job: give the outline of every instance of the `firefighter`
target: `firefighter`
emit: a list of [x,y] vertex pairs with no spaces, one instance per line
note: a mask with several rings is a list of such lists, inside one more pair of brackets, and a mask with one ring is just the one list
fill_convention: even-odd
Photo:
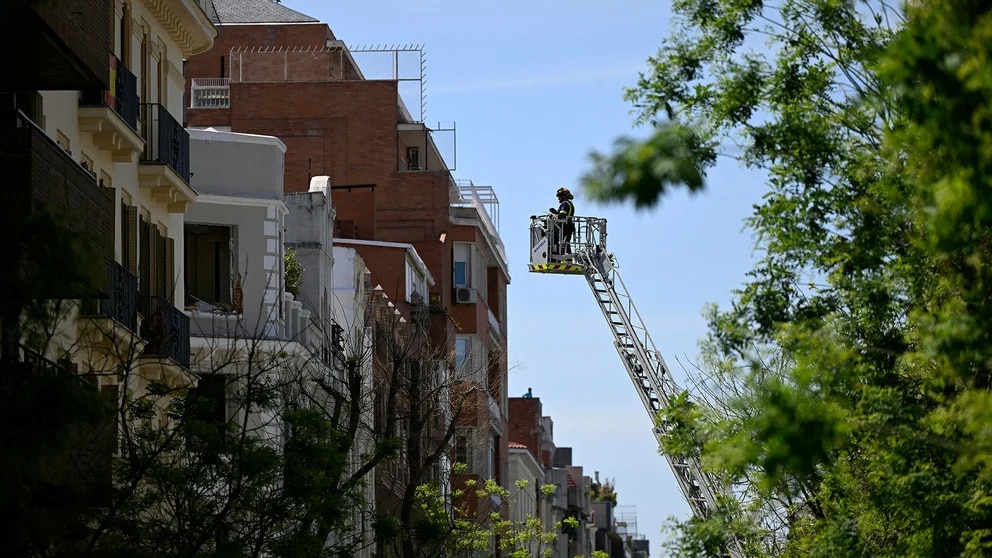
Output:
[[562,187],[557,190],[556,195],[560,204],[558,208],[549,208],[550,213],[555,216],[556,220],[555,229],[555,248],[559,247],[563,248],[562,253],[567,254],[571,253],[570,246],[570,241],[575,231],[575,226],[573,220],[575,213],[575,207],[572,201],[574,197],[571,193],[568,188]]

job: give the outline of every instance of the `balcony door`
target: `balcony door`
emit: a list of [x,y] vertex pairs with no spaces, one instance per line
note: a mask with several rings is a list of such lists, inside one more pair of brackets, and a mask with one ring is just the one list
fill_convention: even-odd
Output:
[[139,230],[140,260],[139,271],[139,295],[143,297],[162,297],[170,303],[174,303],[174,280],[173,275],[174,261],[174,243],[173,239],[163,236],[156,225],[148,222],[143,214],[140,219]]

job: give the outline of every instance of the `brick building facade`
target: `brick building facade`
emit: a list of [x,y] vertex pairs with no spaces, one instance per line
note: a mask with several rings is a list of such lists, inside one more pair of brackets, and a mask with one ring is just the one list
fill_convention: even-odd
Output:
[[428,311],[433,352],[448,357],[450,372],[462,380],[454,390],[470,394],[469,412],[460,418],[458,439],[477,448],[470,472],[477,477],[493,477],[504,484],[507,459],[506,348],[506,289],[510,278],[500,238],[472,184],[458,184],[443,161],[426,125],[413,119],[400,96],[398,80],[366,79],[349,51],[326,24],[267,0],[215,0],[213,18],[218,30],[214,48],[187,61],[187,125],[279,137],[285,145],[285,192],[305,191],[312,176],[329,176],[336,209],[335,238],[351,240],[371,272],[373,285],[380,285],[399,312],[412,320],[409,280],[400,271],[407,263],[406,250],[389,249],[389,244],[409,245],[434,277],[423,303]]

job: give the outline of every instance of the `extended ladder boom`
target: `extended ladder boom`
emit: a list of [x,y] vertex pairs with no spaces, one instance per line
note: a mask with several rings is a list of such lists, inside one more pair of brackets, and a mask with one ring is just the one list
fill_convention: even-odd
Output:
[[[533,217],[532,222],[532,259],[531,270],[536,272],[584,275],[614,337],[614,344],[644,406],[652,422],[654,435],[660,445],[666,434],[665,426],[656,424],[657,414],[672,397],[683,392],[674,380],[660,352],[655,346],[646,326],[617,270],[614,255],[606,250],[606,219],[579,217],[573,219],[575,229],[573,237],[566,243],[563,236],[562,224],[546,217]],[[718,495],[726,495],[719,483],[703,470],[698,458],[694,456],[678,458],[665,454],[685,498],[696,517],[706,518],[716,506]],[[541,234],[551,235],[543,249],[547,264],[538,263],[542,253]],[[743,556],[737,540],[729,542],[732,556]]]

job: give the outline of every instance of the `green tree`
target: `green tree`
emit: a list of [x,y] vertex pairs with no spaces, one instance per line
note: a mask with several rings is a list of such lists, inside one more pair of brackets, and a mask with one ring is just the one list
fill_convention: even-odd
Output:
[[[673,525],[672,551],[685,556],[715,555],[726,537],[745,535],[749,555],[832,556],[985,555],[992,543],[988,501],[990,318],[989,307],[989,134],[992,16],[986,2],[917,2],[905,13],[885,3],[826,0],[785,0],[774,5],[750,0],[676,1],[677,25],[629,98],[641,108],[641,122],[662,122],[662,134],[689,124],[693,132],[684,152],[654,149],[656,158],[674,155],[703,170],[732,145],[741,164],[767,174],[767,192],[747,222],[758,242],[759,258],[729,309],[712,312],[703,370],[721,380],[712,397],[675,398],[661,417],[677,428],[665,451],[700,451],[707,466],[728,481],[745,483],[751,498],[727,503],[714,515]],[[656,202],[663,187],[631,181],[613,170],[630,147],[595,159],[585,182],[607,200],[642,195],[640,203]],[[651,157],[640,157],[638,166],[659,166]]]
[[[578,519],[567,517],[546,529],[543,520],[535,515],[516,520],[503,518],[501,510],[514,507],[515,502],[511,492],[491,479],[481,483],[473,479],[466,479],[448,494],[441,493],[436,484],[426,484],[416,487],[417,505],[412,526],[415,530],[421,557],[442,556],[472,558],[489,553],[498,544],[501,554],[512,558],[552,557],[555,550],[554,542],[564,529],[578,527]],[[501,507],[480,518],[476,502],[481,500],[497,500]],[[556,490],[555,485],[547,484],[540,487],[541,498],[550,499]],[[451,472],[457,476],[466,470],[465,464],[455,463]],[[518,480],[515,486],[522,491],[530,484],[525,480]]]
[[290,293],[295,297],[299,297],[299,289],[302,282],[303,274],[305,270],[302,265],[298,260],[296,251],[292,249],[287,249],[284,256],[285,278],[286,291]]
[[12,236],[2,252],[7,263],[0,275],[0,377],[0,469],[5,473],[0,480],[0,514],[9,519],[0,526],[0,546],[12,556],[31,555],[37,548],[57,548],[59,541],[80,537],[85,529],[79,519],[108,486],[107,462],[101,458],[107,448],[103,435],[114,408],[88,383],[74,373],[63,356],[54,354],[52,339],[58,335],[59,325],[76,308],[75,298],[99,292],[103,245],[79,225],[82,217],[64,208],[40,205],[28,211],[7,211],[5,229]]

